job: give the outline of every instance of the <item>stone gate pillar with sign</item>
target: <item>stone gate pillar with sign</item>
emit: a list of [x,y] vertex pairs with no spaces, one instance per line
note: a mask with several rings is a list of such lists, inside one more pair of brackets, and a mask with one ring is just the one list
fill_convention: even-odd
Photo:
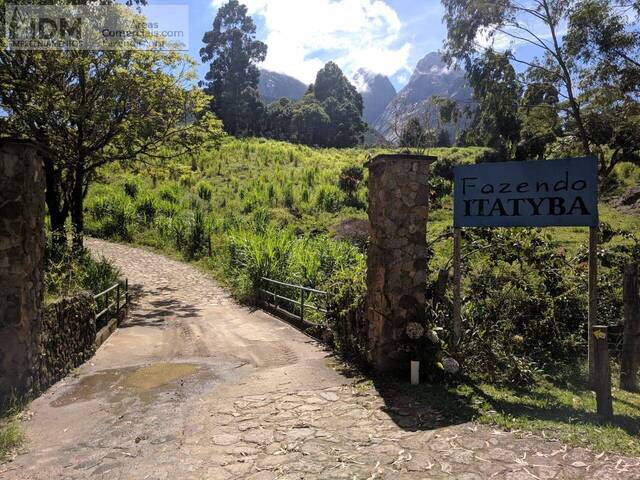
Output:
[[377,371],[389,371],[407,367],[409,358],[402,350],[407,322],[423,319],[425,309],[425,288],[427,261],[426,230],[429,193],[429,166],[436,158],[418,155],[381,155],[369,161],[369,204],[370,238],[367,263],[367,290],[366,311],[369,359]]
[[42,322],[41,309],[43,294],[44,216],[45,190],[44,173],[38,153],[32,145],[19,141],[0,139],[0,400],[7,399],[9,395],[27,393],[34,387],[33,381],[38,359],[38,348]]

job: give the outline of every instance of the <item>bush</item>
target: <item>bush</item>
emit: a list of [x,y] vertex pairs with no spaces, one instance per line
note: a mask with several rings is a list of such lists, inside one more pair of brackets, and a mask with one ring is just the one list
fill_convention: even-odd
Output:
[[140,217],[145,224],[149,224],[153,223],[157,213],[158,209],[158,205],[155,197],[149,194],[146,194],[137,200],[135,207],[137,215]]
[[69,250],[53,252],[51,243],[47,242],[45,253],[45,266],[44,283],[47,301],[52,301],[59,298],[69,296],[84,290],[91,292],[95,294],[105,290],[116,283],[120,277],[120,271],[105,258],[96,259],[87,251],[77,254]]
[[198,196],[203,200],[207,202],[211,200],[212,196],[212,188],[210,184],[206,182],[202,181],[197,184],[196,190],[197,189]]
[[137,196],[139,189],[139,187],[136,181],[132,180],[126,180],[123,185],[123,188],[126,195],[133,199],[135,199]]
[[336,187],[332,185],[322,185],[319,190],[316,202],[317,207],[321,210],[332,213],[338,212],[343,204],[342,192]]

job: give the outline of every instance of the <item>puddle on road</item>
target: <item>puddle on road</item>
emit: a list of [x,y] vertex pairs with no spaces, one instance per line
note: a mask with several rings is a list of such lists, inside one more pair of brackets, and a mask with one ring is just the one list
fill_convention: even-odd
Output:
[[124,400],[137,398],[148,404],[157,394],[168,391],[178,385],[178,380],[182,381],[203,371],[197,365],[184,363],[159,363],[146,366],[103,371],[83,378],[51,403],[52,407],[59,407],[103,397],[110,402],[119,402]]
[[197,369],[196,365],[190,364],[174,364],[164,363],[162,364],[155,364],[145,367],[140,368],[125,375],[124,380],[125,385],[136,390],[145,391],[151,390],[195,373]]

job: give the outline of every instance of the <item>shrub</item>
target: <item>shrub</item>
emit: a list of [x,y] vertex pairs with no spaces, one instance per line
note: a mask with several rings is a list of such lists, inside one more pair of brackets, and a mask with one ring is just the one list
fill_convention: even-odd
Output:
[[340,189],[351,198],[356,191],[364,178],[364,174],[362,168],[355,166],[357,167],[346,167],[341,170],[338,184]]
[[87,250],[79,254],[66,250],[62,252],[52,252],[52,244],[48,241],[45,251],[45,266],[44,283],[46,296],[49,301],[62,297],[69,296],[83,290],[89,291],[96,294],[115,284],[120,276],[119,270],[105,258],[96,259]]
[[342,196],[342,192],[336,187],[332,185],[322,185],[319,190],[317,197],[316,204],[319,209],[332,213],[339,211],[343,203]]
[[135,207],[137,215],[147,224],[151,224],[155,219],[158,208],[157,202],[154,196],[147,194],[137,199]]
[[126,195],[133,199],[135,199],[137,196],[139,189],[138,183],[136,181],[132,180],[126,180],[123,185],[123,188]]
[[197,189],[198,196],[203,200],[207,202],[211,200],[212,196],[212,188],[210,184],[206,182],[202,181],[197,184],[196,190]]
[[187,237],[183,249],[186,258],[190,260],[199,258],[207,253],[210,239],[210,229],[208,223],[202,210],[198,208],[194,212],[192,217],[187,224]]

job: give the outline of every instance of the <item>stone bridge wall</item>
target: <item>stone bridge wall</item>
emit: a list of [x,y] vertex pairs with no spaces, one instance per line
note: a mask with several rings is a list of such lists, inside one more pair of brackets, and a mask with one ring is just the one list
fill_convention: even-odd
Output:
[[43,317],[43,326],[39,342],[39,359],[37,367],[34,371],[34,385],[37,385],[39,391],[43,391],[51,385],[65,376],[73,369],[85,362],[93,355],[96,336],[95,305],[94,296],[86,291],[69,298],[65,298],[44,308]]

